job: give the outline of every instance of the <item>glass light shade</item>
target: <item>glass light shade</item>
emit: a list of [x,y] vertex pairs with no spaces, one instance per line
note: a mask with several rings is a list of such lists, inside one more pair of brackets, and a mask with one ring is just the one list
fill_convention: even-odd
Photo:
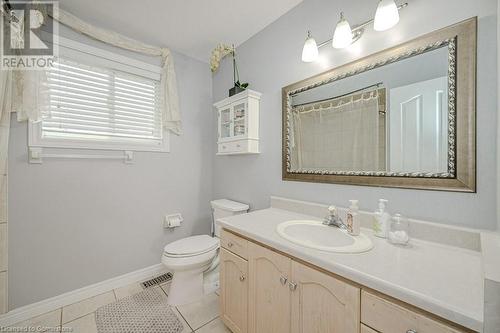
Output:
[[347,47],[352,44],[353,37],[352,34],[352,30],[348,22],[341,13],[341,18],[336,27],[332,41],[332,46],[335,48],[343,48]]
[[374,21],[374,29],[377,31],[384,31],[389,29],[395,26],[399,21],[399,12],[396,3],[392,0],[381,0],[378,5],[375,16]]
[[308,36],[304,44],[303,50],[302,53],[302,61],[305,62],[314,62],[318,57],[318,49],[317,44],[315,40],[311,35],[312,34],[308,33]]

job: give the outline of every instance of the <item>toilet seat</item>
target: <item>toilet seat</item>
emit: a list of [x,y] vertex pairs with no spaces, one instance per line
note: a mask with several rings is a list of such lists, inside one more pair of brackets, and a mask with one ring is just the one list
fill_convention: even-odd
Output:
[[192,256],[178,257],[172,257],[165,254],[162,257],[162,263],[171,269],[175,271],[183,271],[196,269],[200,269],[202,272],[209,268],[212,262],[217,255],[217,249],[201,254]]
[[171,258],[186,258],[203,255],[218,249],[220,243],[218,238],[213,238],[207,235],[199,235],[185,238],[175,241],[169,244],[164,247],[164,256]]

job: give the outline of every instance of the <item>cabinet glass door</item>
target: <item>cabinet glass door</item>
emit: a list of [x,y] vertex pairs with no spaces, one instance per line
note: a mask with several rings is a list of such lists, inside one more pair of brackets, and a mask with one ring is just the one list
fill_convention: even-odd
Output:
[[247,114],[246,109],[246,103],[244,102],[240,102],[242,103],[237,103],[233,105],[234,122],[233,135],[234,136],[242,136],[246,134],[246,118]]
[[226,138],[230,136],[231,134],[231,114],[229,106],[228,108],[220,110],[220,116],[219,123],[220,129],[219,133],[221,138]]

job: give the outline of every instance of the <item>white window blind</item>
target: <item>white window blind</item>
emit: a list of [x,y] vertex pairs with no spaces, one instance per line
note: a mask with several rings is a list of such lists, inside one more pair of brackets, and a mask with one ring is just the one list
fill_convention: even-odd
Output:
[[153,79],[109,69],[93,67],[62,59],[58,59],[47,73],[47,85],[43,90],[45,104],[42,108],[43,114],[41,129],[42,139],[47,138],[72,139],[89,141],[147,143],[161,145],[163,137],[159,95],[159,81]]

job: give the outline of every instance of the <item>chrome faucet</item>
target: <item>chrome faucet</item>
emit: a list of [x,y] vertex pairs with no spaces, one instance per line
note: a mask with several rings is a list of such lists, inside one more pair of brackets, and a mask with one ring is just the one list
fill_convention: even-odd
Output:
[[338,214],[335,206],[330,206],[328,207],[329,215],[324,218],[323,224],[330,226],[334,226],[345,230],[346,226]]

